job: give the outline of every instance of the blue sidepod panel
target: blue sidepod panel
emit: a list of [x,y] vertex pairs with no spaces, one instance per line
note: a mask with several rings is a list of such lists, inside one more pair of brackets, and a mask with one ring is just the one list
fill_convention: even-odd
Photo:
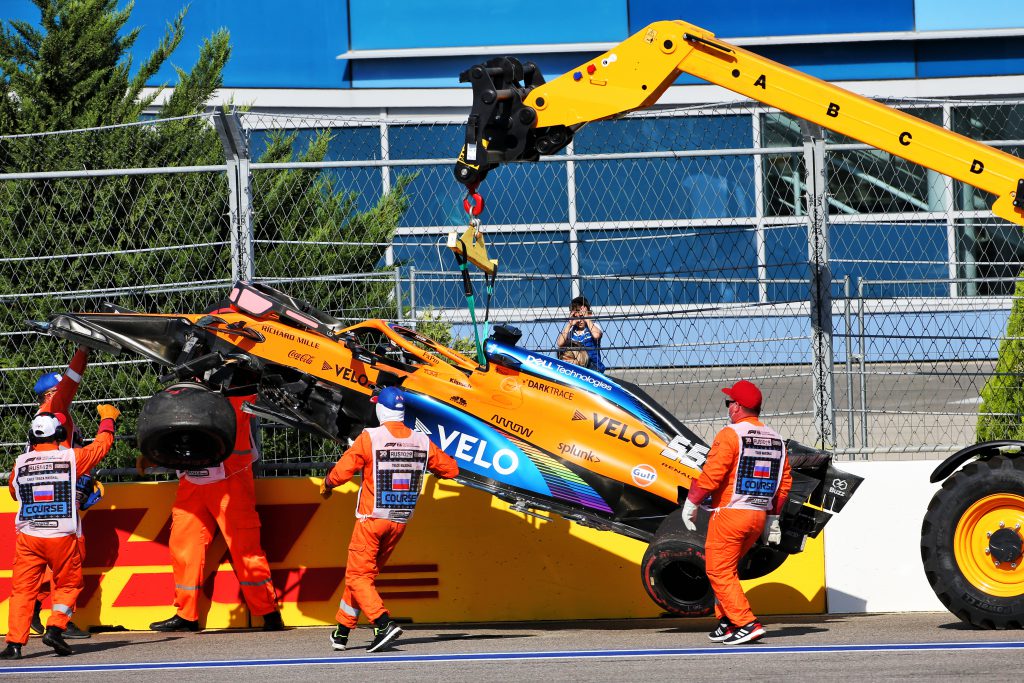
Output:
[[558,458],[519,438],[496,429],[475,417],[433,398],[406,390],[406,425],[424,432],[438,447],[457,460],[461,471],[475,480],[490,480],[503,487],[509,487],[593,511],[612,513],[611,508],[594,490]]
[[601,373],[547,356],[543,354],[504,344],[489,338],[485,344],[485,353],[488,359],[503,364],[508,364],[508,359],[518,364],[523,371],[573,388],[600,396],[613,404],[634,415],[667,442],[672,438],[644,405],[612,379]]

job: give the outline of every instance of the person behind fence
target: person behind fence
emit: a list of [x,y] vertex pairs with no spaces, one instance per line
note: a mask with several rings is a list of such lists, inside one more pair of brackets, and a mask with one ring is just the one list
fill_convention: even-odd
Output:
[[603,373],[606,369],[601,356],[601,347],[603,336],[603,331],[599,324],[592,318],[593,313],[589,302],[584,296],[578,296],[570,301],[570,317],[559,334],[556,343],[559,349],[566,348],[573,342],[583,347],[587,352],[588,360],[586,367]]
[[41,641],[61,656],[73,653],[63,636],[83,587],[82,560],[78,539],[80,522],[76,497],[76,485],[79,471],[88,471],[107,455],[114,441],[115,423],[121,412],[110,404],[97,405],[100,422],[97,434],[91,445],[75,448],[64,446],[70,422],[62,413],[42,412],[33,418],[30,429],[30,450],[17,458],[9,480],[9,491],[18,504],[15,520],[15,542],[6,648],[0,654],[0,659],[21,659],[23,647],[28,640],[34,602],[44,570],[50,568],[54,585],[52,609]]
[[346,650],[350,632],[356,625],[361,611],[374,625],[374,638],[367,651],[374,652],[388,646],[403,632],[390,617],[375,586],[375,580],[401,539],[418,500],[425,471],[446,479],[457,476],[459,469],[455,460],[444,453],[421,432],[404,425],[405,396],[397,387],[385,387],[373,400],[380,427],[365,429],[325,477],[320,492],[325,499],[330,497],[334,488],[351,480],[356,473],[361,473],[361,484],[357,501],[356,521],[348,548],[344,591],[336,616],[337,626],[330,639],[334,650]]
[[[255,430],[259,429],[249,414],[242,410],[243,402],[256,403],[256,393],[245,393],[245,382],[237,382],[240,395],[230,396],[229,400],[235,412],[236,430],[234,450],[222,464],[197,470],[177,471],[179,482],[173,506],[169,544],[175,588],[175,614],[167,619],[151,623],[149,629],[162,632],[199,631],[199,596],[204,579],[206,551],[218,529],[223,534],[243,597],[251,613],[263,619],[262,631],[279,631],[285,628],[277,603],[277,595],[271,577],[270,567],[260,539],[261,522],[256,509],[255,486],[252,466],[260,458]],[[141,455],[136,465],[139,472],[144,472],[147,461]],[[214,314],[223,309],[215,307],[209,311]]]
[[777,544],[782,540],[778,517],[793,485],[785,444],[779,434],[759,421],[763,394],[752,382],[742,380],[723,390],[730,423],[716,435],[699,477],[692,483],[682,510],[683,522],[687,529],[695,532],[698,506],[710,494],[712,511],[705,545],[706,571],[715,596],[715,612],[720,624],[708,635],[712,641],[732,645],[758,640],[765,635],[765,629],[753,614],[738,577],[738,563],[759,538],[770,544]]
[[[36,414],[46,412],[63,414],[68,421],[66,438],[62,445],[68,448],[81,447],[84,443],[81,433],[75,424],[70,408],[81,382],[89,360],[89,348],[79,345],[64,373],[50,372],[41,375],[32,389],[39,404]],[[33,633],[41,636],[44,632],[41,616],[42,605],[46,598],[51,596],[51,571],[47,568],[42,577],[35,601],[31,627]],[[87,502],[90,498],[96,499],[95,493],[103,488],[92,476],[90,472],[79,472],[77,487],[84,495],[81,502],[86,508],[79,507],[80,512],[91,505]],[[64,633],[64,639],[89,639],[91,634],[77,627],[73,622],[69,622]],[[78,535],[81,556],[85,558],[85,540],[80,528]]]

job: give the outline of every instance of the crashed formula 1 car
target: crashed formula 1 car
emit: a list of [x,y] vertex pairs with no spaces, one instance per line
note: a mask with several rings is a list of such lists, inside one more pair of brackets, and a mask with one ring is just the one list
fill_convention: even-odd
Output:
[[[142,314],[123,312],[56,315],[40,326],[52,335],[107,352],[138,354],[170,369],[162,379],[174,384],[147,401],[139,418],[138,439],[142,452],[157,464],[186,470],[222,462],[231,450],[235,417],[225,396],[257,387],[258,400],[243,407],[250,413],[341,442],[376,420],[369,399],[375,386],[400,385],[407,396],[405,417],[460,463],[462,484],[487,491],[522,511],[538,510],[558,514],[578,523],[650,542],[641,567],[645,588],[656,603],[674,615],[703,616],[711,613],[714,598],[705,574],[703,544],[709,513],[701,511],[696,533],[684,529],[678,509],[709,448],[704,442],[635,385],[519,347],[517,329],[499,325],[484,343],[482,364],[407,328],[372,319],[349,327],[307,304],[259,283],[239,282],[229,294],[230,308],[211,314]],[[788,442],[794,484],[781,520],[782,544],[754,546],[741,565],[742,578],[762,577],[802,548],[807,536],[816,536],[853,493],[861,479],[833,468],[829,454]]]

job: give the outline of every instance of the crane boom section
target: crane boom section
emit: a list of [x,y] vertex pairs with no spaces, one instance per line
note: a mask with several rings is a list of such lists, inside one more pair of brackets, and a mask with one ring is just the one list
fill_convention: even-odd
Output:
[[[651,24],[602,55],[548,83],[541,83],[517,92],[523,111],[506,111],[503,122],[533,120],[530,132],[515,154],[503,154],[502,142],[490,135],[481,174],[504,161],[528,159],[560,149],[582,125],[652,106],[683,71],[692,75],[966,183],[995,195],[994,214],[1024,226],[1024,160],[1012,155],[722,41],[709,31],[681,21],[662,21]],[[515,137],[514,126],[506,136]]]

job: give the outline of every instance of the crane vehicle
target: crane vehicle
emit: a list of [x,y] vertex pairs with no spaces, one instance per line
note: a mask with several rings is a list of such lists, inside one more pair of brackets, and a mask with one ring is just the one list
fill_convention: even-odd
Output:
[[[534,161],[563,149],[584,125],[653,106],[672,83],[684,72],[956,179],[994,195],[993,212],[1005,220],[1024,226],[1024,160],[782,65],[716,38],[712,32],[681,21],[660,21],[647,26],[607,52],[547,83],[536,65],[501,56],[462,72],[460,81],[472,84],[473,100],[463,147],[454,168],[455,178],[467,188],[467,208],[482,210],[483,200],[478,188],[489,172],[507,162]],[[1010,440],[974,444],[949,457],[933,472],[932,483],[943,482],[924,515],[921,549],[926,576],[937,596],[949,610],[965,622],[988,629],[1024,626],[1024,477],[1024,442]]]

